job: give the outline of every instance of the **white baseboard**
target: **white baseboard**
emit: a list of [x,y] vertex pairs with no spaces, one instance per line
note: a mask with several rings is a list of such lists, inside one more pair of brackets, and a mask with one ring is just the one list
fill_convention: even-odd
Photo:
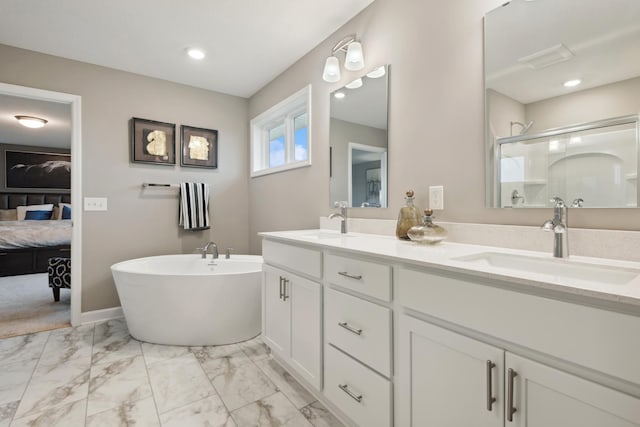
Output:
[[121,307],[114,307],[112,308],[97,310],[86,312],[81,313],[81,324],[86,324],[120,318],[124,317],[124,315]]

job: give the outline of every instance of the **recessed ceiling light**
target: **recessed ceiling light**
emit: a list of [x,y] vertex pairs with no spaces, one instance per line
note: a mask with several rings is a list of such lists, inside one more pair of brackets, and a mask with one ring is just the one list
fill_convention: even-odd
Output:
[[187,53],[191,58],[199,60],[203,59],[205,57],[205,53],[201,49],[193,48],[189,48],[188,50],[187,48]]
[[582,80],[578,79],[573,79],[565,82],[562,84],[566,87],[574,87],[580,84]]
[[338,99],[342,99],[346,96],[344,92],[336,92],[334,95],[334,97]]
[[15,117],[19,122],[22,125],[29,128],[40,128],[46,125],[49,122],[46,120],[41,118],[30,116],[21,115],[17,115],[13,117]]

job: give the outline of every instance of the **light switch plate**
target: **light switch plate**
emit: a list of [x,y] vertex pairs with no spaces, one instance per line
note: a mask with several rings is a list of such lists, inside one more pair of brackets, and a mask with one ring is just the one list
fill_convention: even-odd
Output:
[[107,198],[91,197],[84,197],[84,211],[107,211]]
[[443,186],[429,186],[429,205],[430,209],[437,210],[444,210],[444,205]]

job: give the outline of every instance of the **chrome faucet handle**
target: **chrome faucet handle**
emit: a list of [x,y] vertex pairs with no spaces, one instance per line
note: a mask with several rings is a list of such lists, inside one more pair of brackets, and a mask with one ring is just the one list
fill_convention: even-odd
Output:
[[225,251],[225,259],[230,259],[231,251],[235,249],[232,248],[227,248]]
[[554,225],[553,220],[546,220],[541,227],[543,231],[553,231],[554,227]]
[[334,203],[334,207],[343,209],[348,207],[348,202],[346,201],[335,201]]
[[571,205],[572,208],[582,208],[584,203],[584,200],[581,198],[578,198],[574,199]]
[[554,203],[554,207],[559,208],[565,207],[566,206],[564,201],[562,198],[558,197],[554,197],[550,199],[551,204],[552,203]]

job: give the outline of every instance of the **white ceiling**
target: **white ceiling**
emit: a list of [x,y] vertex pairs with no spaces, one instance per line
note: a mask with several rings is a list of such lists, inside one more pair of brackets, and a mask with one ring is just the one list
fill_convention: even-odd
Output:
[[[46,147],[65,148],[69,149],[71,141],[71,112],[69,104],[42,101],[5,95],[0,95],[0,143]],[[31,129],[23,126],[15,119],[14,115],[24,115],[44,118],[49,121],[45,127],[37,129]]]
[[[111,0],[107,1],[85,0],[1,0],[0,5],[0,43],[185,84],[242,97],[249,97],[293,64],[370,4],[374,0],[191,0],[183,1],[159,0]],[[208,54],[203,61],[195,61],[184,55],[187,47],[199,47]],[[323,64],[317,64],[319,74]]]
[[[354,89],[349,89],[344,87],[336,91],[331,94],[331,117],[345,121],[384,130],[387,129],[387,74],[383,77],[376,78],[362,77],[363,84],[360,88]],[[345,94],[344,98],[338,99],[333,96],[337,92],[341,92]]]
[[[640,0],[564,0],[560,1],[544,0],[514,0],[488,13],[485,20],[485,69],[487,86],[524,104],[635,77],[640,76]],[[569,60],[539,69],[532,69],[518,60],[560,44],[566,46],[574,55]],[[562,86],[565,80],[580,78],[584,82],[571,90]]]
[[[122,0],[98,1],[76,0],[0,0],[0,44],[8,45],[238,96],[249,97],[311,50],[372,2],[374,0],[271,0],[267,1],[245,0],[190,0],[181,2],[168,0]],[[68,105],[36,101],[0,95],[0,143],[65,148],[70,148],[70,113]],[[24,129],[13,117],[18,114],[39,116],[50,121],[42,129]],[[204,60],[197,62],[186,55],[187,47],[199,47],[208,54]],[[322,64],[318,64],[318,74],[322,71]]]

